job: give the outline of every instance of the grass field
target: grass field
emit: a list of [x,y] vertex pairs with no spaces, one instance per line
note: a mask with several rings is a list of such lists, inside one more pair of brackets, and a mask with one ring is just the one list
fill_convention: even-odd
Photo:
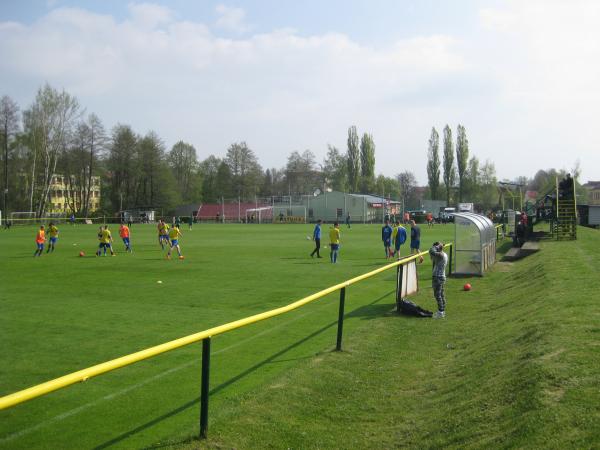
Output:
[[[577,242],[545,242],[540,252],[516,263],[498,263],[486,277],[472,280],[474,290],[462,293],[463,279],[448,280],[448,318],[438,321],[400,317],[393,313],[394,273],[384,274],[348,289],[343,352],[334,352],[338,296],[331,295],[297,311],[213,339],[209,441],[197,442],[200,374],[200,344],[181,349],[0,412],[0,448],[395,448],[595,448],[600,440],[600,379],[598,281],[600,233],[582,228]],[[64,227],[56,253],[33,260],[33,228],[0,232],[1,332],[0,394],[6,394],[75,370],[215,325],[276,307],[384,264],[379,226],[356,226],[343,232],[340,264],[308,258],[310,226],[201,225],[185,233],[182,244],[186,260],[165,261],[151,227],[133,227],[134,254],[112,258],[76,257],[81,248],[93,254],[96,227]],[[428,279],[430,262],[420,265],[421,291],[414,299],[423,306],[434,310]],[[423,229],[423,243],[451,238],[453,227]]]
[[[3,345],[0,373],[2,396],[73,371],[182,336],[289,303],[304,296],[385,264],[378,226],[355,226],[350,230],[342,229],[342,247],[339,264],[333,265],[326,259],[311,259],[312,242],[306,239],[313,229],[308,225],[196,225],[192,231],[183,230],[182,248],[186,259],[167,261],[156,241],[154,226],[133,226],[132,235],[133,254],[125,254],[119,241],[115,245],[117,257],[94,257],[96,226],[62,226],[56,252],[33,259],[35,227],[0,232],[1,308],[0,326]],[[201,352],[199,343],[1,412],[0,446],[7,448],[87,448],[112,445],[125,448],[140,448],[176,436],[190,436],[197,432]],[[219,421],[224,404],[237,404],[244,394],[255,391],[307,358],[331,349],[335,342],[338,301],[335,294],[294,312],[214,339],[211,378],[211,426]],[[394,274],[390,272],[348,290],[346,337],[375,316],[393,308]],[[423,230],[423,242],[451,235],[451,227]],[[89,256],[77,257],[81,250]]]

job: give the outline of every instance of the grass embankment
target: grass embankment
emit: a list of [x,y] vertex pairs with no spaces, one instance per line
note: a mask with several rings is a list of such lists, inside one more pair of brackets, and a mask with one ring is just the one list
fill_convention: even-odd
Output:
[[[462,280],[450,280],[448,284],[448,318],[439,321],[400,317],[377,306],[366,306],[362,311],[363,325],[345,335],[344,352],[321,352],[274,379],[257,392],[232,399],[212,413],[208,442],[172,442],[175,447],[274,448],[387,448],[400,447],[423,448],[597,448],[600,441],[600,310],[599,303],[600,232],[582,228],[576,242],[544,242],[540,252],[515,263],[498,263],[491,274],[473,281],[473,292],[461,292]],[[432,309],[431,290],[427,285],[415,299],[419,303]]]

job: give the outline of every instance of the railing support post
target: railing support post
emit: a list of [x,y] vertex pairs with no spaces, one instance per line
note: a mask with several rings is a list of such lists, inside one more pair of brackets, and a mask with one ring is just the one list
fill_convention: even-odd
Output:
[[200,438],[207,439],[208,423],[209,387],[210,363],[210,350],[211,338],[209,337],[202,340],[202,368],[201,391],[200,423]]
[[340,299],[339,308],[338,323],[337,336],[336,351],[342,351],[342,344],[343,324],[344,316],[345,296],[345,292],[346,288],[344,286],[340,291]]
[[401,308],[400,306],[402,298],[402,284],[404,265],[398,265],[397,267],[396,280],[396,302],[397,312],[399,313],[401,312]]
[[448,275],[451,275],[452,273],[453,255],[453,249],[454,243],[451,243],[449,249],[450,249],[449,256],[449,271]]

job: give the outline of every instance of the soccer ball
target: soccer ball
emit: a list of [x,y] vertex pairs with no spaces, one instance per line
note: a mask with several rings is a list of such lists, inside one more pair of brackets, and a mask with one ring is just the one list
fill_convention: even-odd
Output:
[[80,251],[79,254],[80,257],[84,257],[85,255],[86,254],[82,251]]
[[178,259],[183,260],[184,258],[184,256],[182,255],[178,257],[180,258]]
[[471,289],[471,285],[470,283],[466,283],[463,287],[464,291],[470,291]]
[[306,236],[307,241],[308,240],[311,240],[311,237],[310,236]]

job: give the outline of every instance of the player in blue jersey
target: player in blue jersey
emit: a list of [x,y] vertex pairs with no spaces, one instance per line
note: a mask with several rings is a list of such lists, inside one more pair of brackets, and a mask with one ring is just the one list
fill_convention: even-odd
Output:
[[391,245],[391,241],[393,230],[389,223],[389,219],[385,219],[385,224],[382,228],[382,239],[386,256],[386,259],[391,258],[392,254],[390,250]]

